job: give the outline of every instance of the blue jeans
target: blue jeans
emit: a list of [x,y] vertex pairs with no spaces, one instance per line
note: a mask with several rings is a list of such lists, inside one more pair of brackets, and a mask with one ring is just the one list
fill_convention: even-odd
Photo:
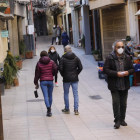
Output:
[[65,109],[69,109],[69,93],[70,85],[72,87],[74,99],[74,110],[78,110],[79,104],[78,89],[78,82],[70,82],[68,83],[63,83],[64,93],[65,108]]
[[40,84],[44,97],[45,102],[46,106],[47,107],[51,107],[52,103],[52,99],[53,85],[53,81],[41,81]]
[[55,43],[56,41],[56,37],[52,37],[52,46],[55,39]]

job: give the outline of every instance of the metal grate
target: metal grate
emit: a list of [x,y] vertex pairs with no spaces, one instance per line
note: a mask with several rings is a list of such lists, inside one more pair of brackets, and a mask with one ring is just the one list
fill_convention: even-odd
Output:
[[27,102],[41,102],[45,100],[43,99],[34,99],[30,100],[27,100]]
[[99,95],[95,95],[93,96],[88,96],[92,99],[97,100],[99,100],[103,98]]

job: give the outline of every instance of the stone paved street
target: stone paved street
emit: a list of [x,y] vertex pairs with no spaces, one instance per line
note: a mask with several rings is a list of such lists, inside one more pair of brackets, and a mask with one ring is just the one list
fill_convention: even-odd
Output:
[[[41,90],[38,90],[39,98],[35,100],[34,93],[34,85],[33,83],[35,66],[39,58],[39,55],[42,50],[48,50],[51,41],[51,37],[44,36],[37,39],[37,55],[32,59],[26,59],[23,63],[23,67],[19,74],[20,87],[13,87],[5,92],[5,96],[2,96],[3,115],[4,125],[4,134],[5,140],[140,140],[140,87],[132,87],[129,91],[128,105],[126,121],[129,125],[126,127],[121,127],[118,131],[113,128],[114,123],[113,120],[112,102],[110,92],[107,88],[106,81],[98,79],[97,67],[97,63],[94,59],[92,55],[85,55],[83,50],[72,47],[72,49],[81,60],[84,68],[82,72],[79,77],[80,80],[79,85],[79,96],[80,100],[79,107],[80,116],[75,116],[73,110],[73,106],[74,102],[72,92],[70,89],[70,107],[71,113],[68,115],[62,113],[61,111],[64,107],[63,95],[62,78],[59,73],[58,81],[59,87],[54,87],[53,98],[53,103],[52,110],[53,116],[49,118],[46,115],[46,108],[43,100],[43,96]],[[57,51],[61,56],[63,53],[63,46],[56,46]],[[99,95],[103,99],[96,100],[89,97],[94,96]]]

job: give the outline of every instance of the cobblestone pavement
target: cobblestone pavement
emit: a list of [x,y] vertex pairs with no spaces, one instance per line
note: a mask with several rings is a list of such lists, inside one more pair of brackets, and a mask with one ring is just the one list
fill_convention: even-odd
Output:
[[[128,105],[126,121],[129,125],[126,127],[122,127],[118,130],[113,129],[113,119],[112,102],[110,92],[107,88],[106,81],[98,79],[97,66],[97,62],[95,62],[92,55],[85,55],[83,50],[72,47],[72,49],[81,60],[84,68],[80,75],[79,90],[79,99],[80,97],[79,109],[80,115],[75,117],[73,110],[73,99],[72,90],[70,90],[70,107],[71,113],[68,115],[63,114],[60,110],[64,108],[63,94],[62,79],[60,75],[58,79],[59,87],[54,87],[53,98],[53,103],[52,110],[53,116],[50,118],[46,117],[46,108],[43,100],[43,96],[41,90],[38,90],[39,94],[39,98],[35,100],[34,93],[34,85],[33,83],[35,66],[39,58],[39,55],[42,50],[48,50],[51,41],[51,37],[44,37],[46,36],[37,38],[37,55],[32,59],[26,59],[23,63],[23,67],[19,74],[20,87],[13,87],[5,92],[5,96],[2,96],[3,113],[4,127],[4,132],[5,140],[140,140],[140,87],[132,87],[129,91]],[[61,56],[63,53],[63,46],[56,46],[57,51]],[[101,97],[101,99],[93,99],[89,96],[94,96],[97,95]]]

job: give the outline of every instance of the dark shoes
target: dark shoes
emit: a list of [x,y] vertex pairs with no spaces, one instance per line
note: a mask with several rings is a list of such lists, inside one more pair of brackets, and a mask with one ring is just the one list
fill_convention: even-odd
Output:
[[118,122],[115,122],[114,128],[117,129],[121,128],[120,127],[120,121],[116,121]]
[[68,109],[62,109],[62,112],[66,114],[70,114],[70,110]]
[[79,114],[78,110],[74,110],[75,114],[75,115],[79,115]]
[[48,107],[47,110],[47,115],[45,116],[51,117],[52,115],[51,111],[51,107]]
[[125,121],[121,121],[120,124],[120,125],[125,126],[127,126],[127,123]]
[[120,125],[125,126],[127,126],[127,123],[124,121],[119,121],[115,122],[115,123],[114,127],[117,129],[119,129]]

